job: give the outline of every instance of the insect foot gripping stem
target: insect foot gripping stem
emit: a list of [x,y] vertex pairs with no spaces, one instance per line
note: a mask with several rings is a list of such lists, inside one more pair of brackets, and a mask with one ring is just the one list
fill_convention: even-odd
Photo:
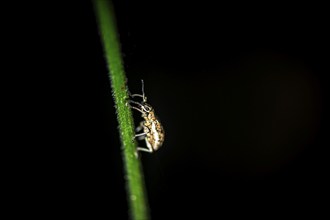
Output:
[[154,110],[151,105],[146,102],[147,98],[144,92],[144,84],[142,79],[142,94],[130,94],[129,92],[131,98],[138,97],[142,98],[142,101],[139,102],[131,100],[128,100],[128,104],[131,108],[136,110],[140,112],[143,119],[140,124],[137,128],[138,131],[143,129],[143,133],[136,134],[134,138],[138,137],[138,140],[145,140],[147,148],[138,147],[136,151],[142,151],[146,152],[151,153],[159,149],[162,145],[164,141],[165,133],[163,127],[156,116]]

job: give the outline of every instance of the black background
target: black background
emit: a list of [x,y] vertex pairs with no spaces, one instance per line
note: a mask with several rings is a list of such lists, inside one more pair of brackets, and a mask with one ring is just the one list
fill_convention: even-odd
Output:
[[[134,93],[139,93],[141,88],[140,80],[144,78],[146,94],[165,128],[166,136],[164,146],[153,154],[142,153],[142,160],[152,219],[197,218],[202,219],[221,218],[225,216],[262,216],[266,218],[289,211],[293,214],[319,213],[323,208],[321,199],[325,196],[327,169],[327,136],[326,129],[328,118],[326,108],[327,65],[325,15],[320,8],[300,5],[291,6],[286,4],[249,5],[204,2],[152,1],[137,1],[121,0],[114,3],[129,89]],[[52,103],[48,109],[56,110],[56,114],[45,117],[46,123],[52,125],[51,134],[45,143],[51,151],[44,159],[56,157],[52,166],[48,183],[55,185],[46,189],[54,193],[57,199],[54,213],[66,210],[85,216],[89,215],[94,218],[128,219],[124,176],[115,111],[107,71],[91,1],[80,1],[71,10],[65,5],[59,5],[66,12],[58,11],[54,17],[54,31],[43,35],[39,38],[55,35],[54,43],[58,45],[56,59],[48,69],[60,84],[55,86],[55,95],[60,94],[60,99],[47,97]],[[136,123],[140,121],[140,114],[134,113]],[[53,83],[42,81],[45,87]]]

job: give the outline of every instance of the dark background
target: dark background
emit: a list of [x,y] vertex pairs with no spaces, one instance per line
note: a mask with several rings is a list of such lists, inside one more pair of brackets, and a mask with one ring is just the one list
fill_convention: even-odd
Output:
[[[141,88],[140,80],[144,78],[146,94],[165,128],[166,136],[164,146],[153,154],[142,153],[142,160],[152,219],[194,218],[207,219],[228,216],[262,216],[267,218],[276,214],[284,215],[288,210],[293,214],[319,213],[323,209],[322,202],[325,193],[328,159],[328,143],[326,129],[328,121],[325,90],[327,86],[328,58],[326,48],[326,14],[319,8],[301,5],[290,6],[286,4],[248,5],[203,2],[153,1],[136,1],[123,0],[114,2],[129,89],[134,93],[139,93]],[[60,177],[53,180],[56,186],[53,190],[63,194],[56,209],[67,210],[95,218],[128,219],[124,176],[115,111],[105,62],[91,1],[80,1],[73,12],[68,10],[67,14],[57,13],[56,17],[63,22],[56,28],[61,52],[58,57],[58,74],[53,77],[62,82],[56,89],[64,97],[59,106],[54,104],[51,108],[58,109],[54,122],[51,151],[58,156],[53,172]],[[139,113],[135,113],[136,123],[141,119]]]

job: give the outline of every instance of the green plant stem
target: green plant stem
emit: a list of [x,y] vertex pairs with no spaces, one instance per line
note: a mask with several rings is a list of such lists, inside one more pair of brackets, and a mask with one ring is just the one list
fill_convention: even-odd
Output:
[[124,164],[125,174],[125,178],[127,182],[126,186],[128,197],[131,218],[137,220],[149,218],[148,213],[148,209],[144,183],[140,160],[135,156],[136,148],[136,142],[132,141],[134,137],[134,126],[131,109],[126,104],[128,97],[125,72],[124,71],[117,31],[115,18],[112,4],[105,0],[93,0],[94,7],[98,22],[100,33],[102,39],[106,61],[107,61],[113,96],[114,98],[119,126],[119,131],[122,147],[122,153]]

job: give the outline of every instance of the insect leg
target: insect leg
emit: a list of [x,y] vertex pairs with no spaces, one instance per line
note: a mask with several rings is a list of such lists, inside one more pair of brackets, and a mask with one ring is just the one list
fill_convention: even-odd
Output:
[[139,97],[143,98],[143,95],[137,94],[131,94],[129,95],[133,98],[135,97]]
[[137,134],[136,133],[135,138],[137,137],[144,136],[148,133],[139,133],[141,134]]
[[138,147],[137,149],[138,151],[142,151],[150,153],[154,152],[153,151],[152,149],[142,148]]
[[146,133],[139,133],[141,134],[137,134],[133,137],[132,142],[136,139],[138,140],[142,140],[146,138],[145,137]]
[[138,152],[140,151],[149,152],[147,153],[151,153],[154,151],[144,148],[138,147],[135,152],[135,155],[138,159],[139,155]]
[[142,130],[144,126],[144,122],[142,121],[141,121],[139,126],[137,127],[136,127],[135,131],[138,132]]
[[[128,100],[128,103],[130,107],[142,113],[142,114],[146,113],[142,110],[145,110],[145,108],[141,103],[130,100]],[[135,106],[130,105],[130,103],[132,103],[138,105],[140,107],[142,108],[139,108]]]
[[141,103],[133,101],[134,100],[129,100],[129,103],[132,103],[137,105],[141,107],[142,109],[143,105]]
[[145,137],[147,133],[143,132],[145,133],[135,134],[135,135],[133,139],[133,140],[137,138],[137,140],[141,140],[145,139]]
[[142,151],[150,153],[151,153],[155,150],[152,148],[152,146],[147,139],[145,139],[146,141],[147,148],[138,147],[137,150],[138,151]]
[[144,82],[145,81],[141,80],[142,86],[142,95],[140,94],[131,94],[129,90],[128,92],[129,96],[133,98],[136,97],[140,97],[144,100],[142,101],[145,102],[147,101],[147,97],[145,96],[144,87]]
[[142,113],[143,114],[145,114],[142,110],[134,106],[129,106],[132,108]]

